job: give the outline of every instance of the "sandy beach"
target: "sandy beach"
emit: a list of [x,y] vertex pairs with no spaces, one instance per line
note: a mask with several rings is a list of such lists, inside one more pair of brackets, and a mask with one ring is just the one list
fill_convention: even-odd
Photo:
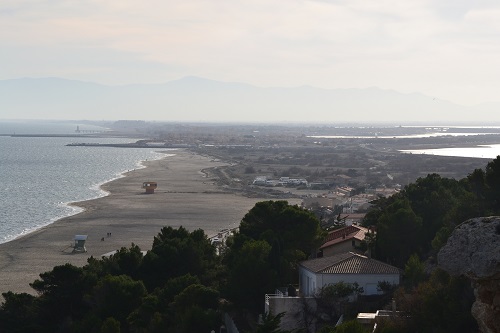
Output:
[[[236,227],[244,215],[255,203],[267,199],[249,198],[229,192],[215,185],[214,179],[201,170],[221,166],[223,162],[217,161],[210,157],[194,154],[188,151],[179,150],[161,160],[149,161],[143,163],[148,167],[128,172],[123,177],[103,185],[101,188],[109,192],[108,196],[75,204],[86,209],[82,213],[59,220],[52,224],[15,240],[0,245],[0,293],[8,291],[34,293],[29,284],[39,277],[39,274],[51,270],[54,266],[69,263],[80,266],[84,265],[90,256],[98,257],[122,247],[129,247],[132,243],[136,244],[143,250],[150,250],[153,238],[163,226],[179,227],[183,226],[189,230],[203,229],[208,236],[215,236],[220,229]],[[89,235],[86,244],[87,253],[72,254],[72,248],[74,235]],[[146,194],[141,187],[144,181],[154,181],[159,184],[154,194]]]

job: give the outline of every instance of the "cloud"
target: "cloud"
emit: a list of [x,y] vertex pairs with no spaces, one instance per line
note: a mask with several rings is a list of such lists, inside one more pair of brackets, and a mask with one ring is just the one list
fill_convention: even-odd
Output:
[[[440,1],[351,0],[327,1],[286,0],[264,1],[221,0],[149,1],[77,1],[63,0],[15,1],[7,0],[0,3],[0,41],[2,49],[7,49],[9,65],[8,78],[34,75],[83,78],[109,84],[132,83],[139,78],[143,82],[160,82],[186,75],[199,75],[219,80],[242,81],[265,86],[289,86],[306,84],[329,88],[378,86],[407,92],[420,91],[459,102],[470,103],[492,98],[500,85],[491,73],[497,74],[500,42],[498,16],[500,8],[493,0],[467,3],[448,0]],[[29,58],[41,67],[34,72],[28,64]],[[51,56],[59,61],[60,67],[52,65]]]

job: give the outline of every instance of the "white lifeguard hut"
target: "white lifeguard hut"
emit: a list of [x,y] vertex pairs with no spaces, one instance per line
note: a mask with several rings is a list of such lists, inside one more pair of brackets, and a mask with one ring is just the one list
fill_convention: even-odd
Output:
[[143,188],[147,191],[144,192],[147,194],[153,194],[155,189],[157,188],[157,183],[155,182],[144,182],[142,188]]
[[73,253],[82,253],[87,252],[86,248],[85,247],[85,241],[87,240],[88,236],[89,235],[75,235],[74,240]]

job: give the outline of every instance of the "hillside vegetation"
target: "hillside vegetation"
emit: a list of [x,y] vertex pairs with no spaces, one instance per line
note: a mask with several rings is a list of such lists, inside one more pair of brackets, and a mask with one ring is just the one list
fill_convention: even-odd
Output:
[[[183,228],[164,227],[154,239],[152,247],[144,256],[139,247],[122,248],[114,255],[100,259],[90,258],[84,267],[76,267],[69,264],[55,267],[30,284],[39,295],[4,293],[4,302],[0,307],[1,332],[209,332],[221,326],[223,312],[229,312],[237,319],[242,331],[278,332],[275,327],[267,331],[257,325],[257,315],[263,312],[264,293],[273,293],[275,288],[297,283],[296,264],[314,254],[325,234],[315,216],[302,208],[290,205],[285,201],[265,201],[256,204],[242,219],[239,230],[227,241],[227,247],[216,247],[202,230],[189,231]],[[387,332],[474,332],[477,326],[470,314],[470,306],[473,300],[470,287],[463,279],[453,278],[435,268],[435,256],[456,225],[471,217],[500,214],[500,157],[485,165],[485,169],[475,169],[465,178],[458,180],[444,178],[437,174],[430,174],[409,184],[399,193],[388,198],[377,199],[364,221],[364,225],[377,227],[377,237],[367,244],[374,257],[404,269],[404,286],[394,293],[402,307],[411,314],[413,320],[397,327],[387,327]]]

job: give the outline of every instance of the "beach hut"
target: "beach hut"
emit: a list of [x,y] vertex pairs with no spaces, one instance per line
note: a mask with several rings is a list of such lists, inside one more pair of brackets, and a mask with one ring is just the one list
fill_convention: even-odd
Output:
[[155,182],[144,182],[142,188],[143,188],[147,191],[144,193],[149,194],[153,194],[155,189],[157,188],[157,183]]
[[73,253],[86,252],[87,252],[86,248],[85,247],[85,241],[87,240],[88,236],[89,235],[75,235],[74,240],[74,242]]

